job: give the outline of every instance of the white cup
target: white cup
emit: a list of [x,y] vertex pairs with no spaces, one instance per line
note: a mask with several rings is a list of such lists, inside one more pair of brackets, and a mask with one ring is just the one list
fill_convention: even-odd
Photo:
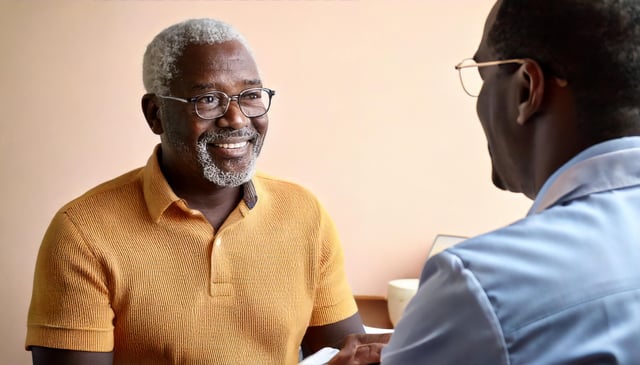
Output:
[[400,319],[408,303],[417,291],[419,284],[419,279],[415,278],[411,278],[407,279],[398,279],[392,280],[388,283],[387,292],[387,307],[390,320],[394,327]]

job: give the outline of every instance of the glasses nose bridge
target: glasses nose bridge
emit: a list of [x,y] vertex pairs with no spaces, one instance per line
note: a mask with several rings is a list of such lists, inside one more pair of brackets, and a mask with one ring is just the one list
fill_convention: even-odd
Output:
[[238,95],[225,95],[227,96],[227,100],[226,107],[225,107],[223,115],[225,115],[228,111],[232,101],[236,102],[241,113],[246,116],[241,104],[240,103],[240,94],[236,94]]
[[229,101],[230,102],[234,100],[238,103],[239,103],[240,94],[236,94],[238,95],[228,95],[227,97]]
[[227,100],[225,104],[226,104],[221,116],[221,117],[226,115],[228,111],[232,101],[236,102],[238,106],[238,108],[242,115],[246,117],[246,115],[240,103],[240,99],[241,95],[240,94],[234,95],[229,95],[225,93],[226,99]]

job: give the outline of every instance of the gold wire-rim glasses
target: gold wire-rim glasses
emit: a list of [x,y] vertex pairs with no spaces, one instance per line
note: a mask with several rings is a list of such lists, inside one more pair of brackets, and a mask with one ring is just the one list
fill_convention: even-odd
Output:
[[465,93],[472,97],[478,97],[480,89],[477,94],[472,93],[474,92],[469,91],[463,79],[462,73],[462,69],[469,68],[477,68],[507,64],[513,63],[522,64],[526,63],[526,59],[512,59],[492,61],[482,62],[476,62],[472,57],[464,59],[456,65],[455,64],[455,69],[458,70],[459,76],[460,81],[462,86]]
[[[465,93],[472,97],[478,97],[482,86],[479,88],[477,95],[467,89],[469,88],[465,85],[464,79],[462,75],[462,70],[466,68],[476,68],[500,65],[505,64],[515,63],[520,64],[524,64],[528,61],[525,59],[517,58],[511,59],[481,62],[477,62],[472,58],[467,58],[459,62],[455,67],[459,74],[459,78],[462,86]],[[568,85],[568,81],[566,79],[556,76],[553,77],[553,78],[559,87],[565,87]],[[482,84],[485,82],[482,80]]]

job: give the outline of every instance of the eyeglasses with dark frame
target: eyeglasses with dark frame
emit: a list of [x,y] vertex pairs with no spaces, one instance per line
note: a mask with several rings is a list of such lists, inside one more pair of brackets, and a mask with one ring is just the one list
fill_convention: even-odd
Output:
[[189,98],[182,98],[156,94],[159,98],[178,101],[184,103],[193,103],[197,115],[204,120],[210,120],[222,117],[227,111],[232,100],[235,100],[238,104],[241,112],[248,118],[254,118],[262,116],[266,114],[270,108],[272,96],[275,95],[275,90],[267,88],[250,88],[242,91],[236,95],[229,95],[221,91],[214,90]]
[[[471,97],[477,97],[481,90],[484,82],[478,70],[479,68],[484,67],[515,63],[516,64],[525,64],[527,60],[518,58],[514,59],[501,60],[482,62],[476,62],[471,57],[463,60],[454,67],[459,73],[459,77],[464,91]],[[561,87],[566,87],[568,83],[566,79],[560,77],[554,76],[554,79],[557,85]]]

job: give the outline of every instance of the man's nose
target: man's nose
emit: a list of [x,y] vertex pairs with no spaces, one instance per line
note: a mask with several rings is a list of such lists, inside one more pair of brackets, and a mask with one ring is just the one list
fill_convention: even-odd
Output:
[[243,114],[236,99],[231,100],[227,109],[226,113],[217,120],[217,127],[223,128],[242,129],[250,123],[250,119]]

